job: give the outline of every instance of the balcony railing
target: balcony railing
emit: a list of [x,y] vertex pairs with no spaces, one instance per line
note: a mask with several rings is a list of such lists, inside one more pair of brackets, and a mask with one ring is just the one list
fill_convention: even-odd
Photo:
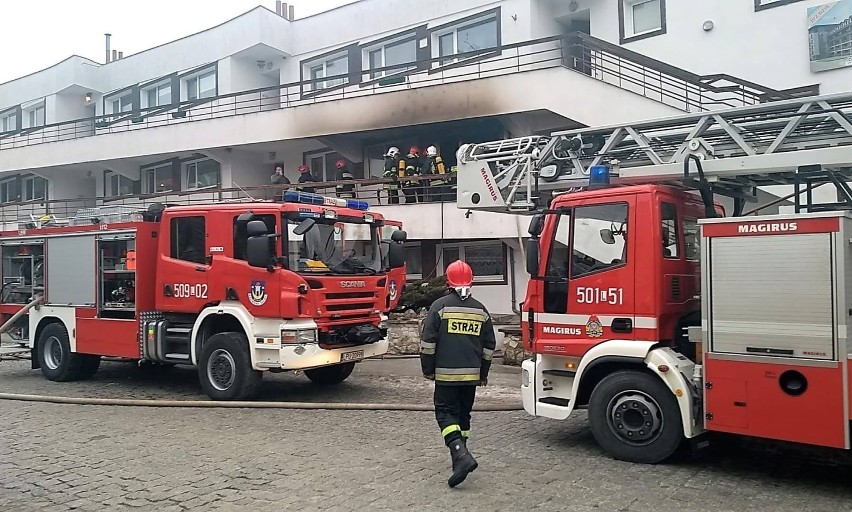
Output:
[[[7,230],[22,229],[51,220],[55,222],[72,218],[81,210],[96,207],[122,206],[141,211],[153,204],[190,205],[233,202],[268,201],[280,201],[286,191],[312,187],[317,194],[335,198],[337,184],[350,184],[355,186],[355,199],[366,202],[373,208],[392,204],[391,197],[398,197],[398,204],[409,205],[442,202],[455,202],[455,194],[446,186],[417,185],[406,189],[399,189],[396,195],[389,196],[383,185],[393,180],[381,178],[368,178],[359,180],[318,182],[305,184],[254,186],[249,187],[215,188],[181,191],[169,191],[152,194],[128,195],[121,196],[11,202],[0,203],[0,229]],[[446,175],[422,175],[420,179],[431,183],[446,178]]]
[[773,100],[818,94],[818,85],[779,91],[727,75],[697,75],[585,34],[575,33],[570,35],[545,38],[447,57],[436,58],[348,74],[226,94],[200,100],[185,101],[178,104],[75,120],[0,134],[0,150],[190,122],[248,114],[433,86],[507,75],[562,66],[595,79],[686,111],[698,111],[749,105]]

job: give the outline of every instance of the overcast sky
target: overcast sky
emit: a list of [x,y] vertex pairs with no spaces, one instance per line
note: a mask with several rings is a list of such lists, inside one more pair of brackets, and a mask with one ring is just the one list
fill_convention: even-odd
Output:
[[[0,51],[0,84],[50,66],[74,54],[102,62],[104,58],[104,33],[112,33],[111,48],[124,52],[125,56],[177,39],[222,23],[259,5],[275,10],[275,0],[0,0],[0,15],[4,43]],[[296,19],[318,13],[357,0],[289,0],[290,5],[294,5]]]

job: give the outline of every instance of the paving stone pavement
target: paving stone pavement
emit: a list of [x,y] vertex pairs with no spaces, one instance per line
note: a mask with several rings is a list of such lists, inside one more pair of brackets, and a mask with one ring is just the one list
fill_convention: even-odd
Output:
[[[700,460],[684,455],[666,465],[646,466],[610,460],[595,444],[583,414],[564,422],[528,417],[524,412],[474,413],[471,448],[481,465],[457,490],[446,487],[450,460],[430,413],[221,409],[213,410],[59,405],[0,401],[0,511],[133,510],[276,510],[359,510],[490,511],[519,509],[569,511],[835,511],[852,510],[852,462],[848,458],[806,454],[785,445],[760,446],[723,438]],[[265,382],[264,396],[273,399],[305,399],[294,395],[302,391],[314,400],[364,401],[370,397],[393,403],[423,403],[424,390],[411,388],[412,363],[368,363],[398,368],[388,370],[366,364],[341,387],[312,393],[293,376],[277,376]],[[110,372],[127,372],[108,363],[99,378],[89,382],[46,386],[54,394],[134,395],[143,387],[136,380],[113,382]],[[0,364],[0,390],[29,393],[38,383],[4,363]],[[173,378],[186,380],[175,394],[199,399],[189,376],[178,370]],[[496,373],[495,380],[513,381],[517,375]]]

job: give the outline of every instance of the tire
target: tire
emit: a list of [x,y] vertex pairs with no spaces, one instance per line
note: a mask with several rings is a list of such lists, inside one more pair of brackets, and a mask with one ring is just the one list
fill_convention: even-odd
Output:
[[335,385],[341,383],[349,377],[353,371],[355,366],[354,362],[335,365],[307,370],[303,373],[313,382],[322,385]]
[[262,378],[263,372],[252,369],[247,339],[242,333],[226,332],[211,336],[202,347],[198,368],[201,385],[207,396],[214,400],[243,400],[253,397],[258,391]]
[[49,381],[62,382],[77,380],[82,372],[86,358],[78,354],[72,353],[67,331],[63,324],[56,322],[44,327],[37,340],[38,348],[38,359],[42,373]]
[[101,362],[101,356],[96,355],[80,354],[79,356],[83,359],[80,371],[78,375],[78,380],[84,380],[92,378],[98,370]]
[[608,454],[617,459],[630,462],[649,464],[659,463],[671,457],[681,444],[684,438],[680,411],[675,396],[659,378],[639,371],[620,371],[601,380],[594,389],[589,401],[588,414],[592,432],[597,442]]

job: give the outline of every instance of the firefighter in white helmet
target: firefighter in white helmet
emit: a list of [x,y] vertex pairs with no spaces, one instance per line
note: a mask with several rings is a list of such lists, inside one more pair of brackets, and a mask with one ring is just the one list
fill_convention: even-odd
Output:
[[389,204],[399,204],[399,196],[400,178],[404,176],[405,168],[400,169],[400,162],[402,159],[399,148],[394,146],[389,148],[385,156],[383,178],[394,180],[392,181],[383,183],[383,189],[387,191]]
[[444,201],[446,181],[446,168],[442,158],[438,153],[437,147],[433,145],[428,147],[426,152],[427,158],[424,167],[424,174],[431,175],[441,175],[442,177],[437,179],[433,179],[430,183],[427,183],[427,201],[432,202],[440,202]]

